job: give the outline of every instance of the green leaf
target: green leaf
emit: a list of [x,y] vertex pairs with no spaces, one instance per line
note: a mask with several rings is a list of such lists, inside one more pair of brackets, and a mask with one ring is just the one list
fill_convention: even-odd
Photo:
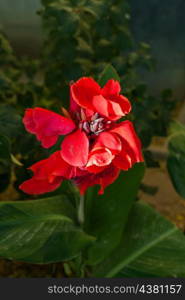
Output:
[[182,232],[170,222],[157,213],[154,209],[143,203],[136,203],[130,214],[128,223],[122,237],[122,239],[119,245],[111,254],[108,259],[104,260],[99,266],[96,266],[92,275],[94,277],[123,277],[128,276],[137,277],[142,276],[155,277],[184,277],[185,275],[184,263],[185,259],[185,238]]
[[185,135],[185,126],[177,121],[173,121],[170,123],[169,130],[169,135],[175,134],[178,133],[184,133]]
[[168,144],[169,154],[167,162],[167,166],[168,170],[170,176],[174,187],[179,194],[184,198],[185,198],[185,130],[184,133],[180,129],[179,133],[172,135],[170,139]]
[[100,75],[99,80],[98,80],[100,85],[103,87],[109,79],[113,79],[119,81],[120,81],[120,78],[117,72],[114,68],[113,66],[109,65],[108,64]]
[[88,249],[87,259],[89,264],[96,264],[103,260],[107,256],[108,256],[113,249],[117,246],[119,242],[131,208],[136,197],[138,191],[139,185],[144,173],[144,164],[140,163],[141,164],[136,164],[133,168],[126,172],[122,172],[118,179],[111,185],[105,189],[105,193],[102,195],[98,195],[98,188],[91,188],[87,193],[86,205],[85,218],[85,231],[91,235],[95,236],[97,239],[95,243]]
[[13,202],[8,202],[0,203],[0,256],[9,259],[34,263],[48,263],[68,260],[79,255],[82,249],[88,245],[93,241],[93,237],[86,234],[78,227],[74,223],[75,215],[73,207],[65,197],[61,196],[44,199],[22,202],[23,201]]
[[5,136],[1,135],[0,136],[0,159],[4,159],[9,160],[10,158],[10,145],[9,141]]

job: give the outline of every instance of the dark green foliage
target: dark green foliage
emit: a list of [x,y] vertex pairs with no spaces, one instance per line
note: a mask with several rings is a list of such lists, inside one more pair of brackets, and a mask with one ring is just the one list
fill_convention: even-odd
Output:
[[122,79],[124,79],[124,86],[129,87],[127,80],[131,84],[131,80],[135,80],[136,75],[133,69],[139,65],[149,66],[151,61],[149,50],[149,46],[143,43],[139,45],[136,51],[129,28],[129,22],[130,16],[127,1],[99,1],[95,0],[73,1],[68,0],[64,1],[57,0],[53,1],[48,1],[42,0],[43,8],[41,12],[43,20],[43,24],[47,32],[44,49],[46,63],[44,64],[45,70],[45,79],[47,86],[49,86],[53,97],[61,98],[64,101],[61,88],[67,86],[71,80],[75,80],[81,76],[87,76],[91,75],[97,77],[107,63],[112,64],[117,70]]
[[149,150],[144,150],[143,153],[145,162],[146,162],[147,167],[151,168],[155,168],[160,167],[160,166],[159,162],[155,159],[154,159],[151,151]]
[[168,147],[169,152],[168,156],[167,165],[168,171],[175,189],[184,199],[185,197],[185,128],[182,124],[175,122],[174,121],[171,125],[170,130],[171,135],[169,136]]
[[75,223],[75,214],[74,209],[68,200],[63,196],[59,196],[37,201],[21,202],[0,202],[0,256],[1,256],[11,259],[35,263],[45,263],[69,260],[79,255],[80,251],[85,247],[93,242],[94,238],[84,233]]
[[5,159],[9,160],[10,158],[10,144],[9,140],[5,137],[6,136],[0,135],[0,160]]
[[149,95],[147,91],[146,86],[140,85],[135,87],[132,91],[133,98],[133,109],[132,113],[134,122],[138,133],[142,141],[144,148],[147,148],[150,144],[153,136],[161,136],[163,137],[167,135],[167,131],[171,118],[172,112],[176,105],[176,101],[173,99],[172,94],[170,90],[164,90],[158,98],[155,98]]
[[114,68],[110,65],[107,65],[101,74],[100,73],[99,79],[98,81],[101,87],[103,87],[110,78],[115,80],[120,81],[120,78],[118,74]]
[[10,163],[10,158],[11,160],[10,151],[10,142],[8,138],[6,136],[0,135],[0,192],[4,191],[7,187],[9,183],[10,179],[10,170],[11,172]]
[[183,233],[175,226],[161,216],[150,207],[142,203],[139,202],[134,205],[129,217],[129,220],[123,233],[121,241],[117,248],[111,253],[110,257],[103,261],[99,266],[94,268],[93,276],[96,277],[184,277],[185,275],[184,263],[185,259],[185,254],[184,250],[185,246],[185,239]]
[[119,243],[121,235],[126,224],[130,210],[136,198],[139,186],[144,174],[145,169],[143,164],[136,164],[132,169],[126,172],[121,172],[120,176],[113,185],[111,185],[106,189],[104,194],[100,196],[97,195],[98,189],[97,187],[91,188],[88,192],[86,198],[86,217],[85,228],[88,233],[98,238],[94,244],[89,250],[87,259],[88,263],[93,265],[104,259],[116,246]]

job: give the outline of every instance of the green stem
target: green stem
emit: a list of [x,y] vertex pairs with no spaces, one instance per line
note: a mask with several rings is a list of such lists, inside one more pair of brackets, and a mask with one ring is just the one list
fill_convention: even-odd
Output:
[[81,195],[80,198],[79,206],[78,211],[78,220],[81,225],[83,225],[84,221],[84,217],[85,219],[84,214],[84,203],[85,199],[83,195]]

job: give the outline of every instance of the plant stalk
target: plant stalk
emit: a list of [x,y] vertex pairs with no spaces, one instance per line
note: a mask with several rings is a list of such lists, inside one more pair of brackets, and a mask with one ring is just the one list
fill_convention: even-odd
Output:
[[85,199],[84,195],[81,195],[80,198],[79,206],[78,211],[78,220],[81,225],[83,225],[85,217],[84,214],[84,205]]

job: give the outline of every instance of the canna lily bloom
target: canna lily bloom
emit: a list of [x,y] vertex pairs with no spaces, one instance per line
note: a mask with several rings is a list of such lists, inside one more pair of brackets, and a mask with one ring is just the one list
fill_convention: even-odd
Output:
[[79,189],[81,194],[84,194],[87,188],[96,184],[100,185],[99,194],[103,194],[105,188],[116,180],[121,170],[126,171],[135,164],[143,161],[140,141],[136,134],[132,123],[128,120],[117,123],[117,121],[129,113],[131,109],[131,105],[128,99],[124,96],[120,94],[120,86],[119,82],[112,79],[107,82],[102,89],[92,78],[84,77],[71,84],[70,89],[70,107],[69,112],[62,108],[63,116],[48,110],[39,107],[26,110],[23,120],[24,125],[28,132],[35,134],[43,147],[46,148],[53,146],[61,135],[66,135],[59,150],[55,152],[48,158],[36,163],[30,167],[33,173],[33,177],[20,185],[20,189],[29,194],[40,194],[52,191],[59,187],[63,180],[70,179],[76,184]]

